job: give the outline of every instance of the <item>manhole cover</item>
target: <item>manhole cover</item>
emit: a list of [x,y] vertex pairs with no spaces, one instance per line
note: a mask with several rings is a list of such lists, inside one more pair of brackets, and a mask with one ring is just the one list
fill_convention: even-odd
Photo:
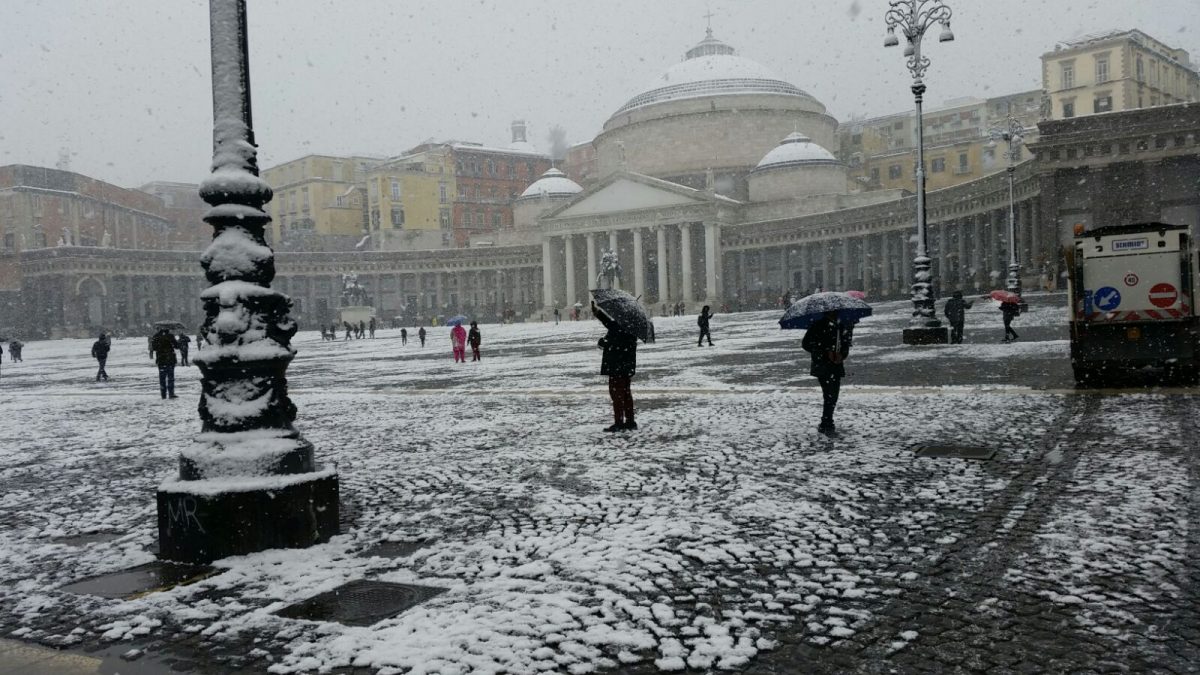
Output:
[[991,448],[972,446],[948,445],[917,445],[914,450],[917,456],[926,457],[953,458],[983,460],[991,460],[997,451]]
[[446,589],[432,587],[365,580],[357,580],[282,609],[275,613],[282,617],[315,621],[338,622],[346,625],[367,626],[396,615],[424,601],[443,593]]
[[422,548],[429,545],[433,541],[429,540],[419,540],[415,541],[383,541],[362,551],[361,555],[364,557],[373,557],[396,558],[407,557]]
[[128,599],[176,586],[189,584],[215,574],[217,569],[209,566],[178,564],[162,561],[156,561],[125,570],[85,579],[63,586],[61,590],[78,594],[85,594],[108,598],[119,598]]

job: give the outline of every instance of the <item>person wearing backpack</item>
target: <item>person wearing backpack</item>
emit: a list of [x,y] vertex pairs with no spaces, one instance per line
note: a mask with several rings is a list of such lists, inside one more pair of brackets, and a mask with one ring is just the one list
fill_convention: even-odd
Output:
[[96,382],[105,381],[109,379],[105,369],[106,362],[111,346],[111,342],[105,333],[101,332],[96,342],[92,345],[91,354],[98,362],[98,370],[96,376]]
[[710,313],[710,305],[704,305],[701,312],[698,316],[697,322],[700,332],[697,346],[702,346],[704,340],[707,338],[709,347],[713,345],[711,338],[710,325],[710,320],[714,315]]

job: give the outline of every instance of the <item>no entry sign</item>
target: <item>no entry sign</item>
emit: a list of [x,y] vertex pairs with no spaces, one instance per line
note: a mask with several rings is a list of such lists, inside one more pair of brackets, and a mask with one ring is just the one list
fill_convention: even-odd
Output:
[[1170,307],[1176,303],[1178,299],[1178,291],[1174,285],[1167,283],[1157,283],[1149,290],[1149,301],[1158,308],[1166,308]]

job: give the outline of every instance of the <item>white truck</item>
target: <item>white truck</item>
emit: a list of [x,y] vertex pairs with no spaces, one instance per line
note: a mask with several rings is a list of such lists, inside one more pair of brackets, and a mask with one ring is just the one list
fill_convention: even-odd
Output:
[[1162,370],[1169,379],[1194,384],[1200,376],[1200,322],[1195,305],[1200,275],[1200,258],[1185,226],[1154,223],[1108,226],[1077,232],[1072,246],[1066,251],[1070,305],[1070,355],[1076,383],[1096,386],[1111,383],[1138,369]]

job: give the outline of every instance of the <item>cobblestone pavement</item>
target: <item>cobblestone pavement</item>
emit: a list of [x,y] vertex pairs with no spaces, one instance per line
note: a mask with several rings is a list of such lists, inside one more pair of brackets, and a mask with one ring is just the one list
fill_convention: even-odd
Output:
[[[487,362],[474,372],[451,365],[445,355],[410,356],[388,340],[330,345],[304,341],[292,375],[304,433],[342,473],[344,534],[325,546],[228,559],[210,579],[126,601],[61,592],[63,583],[153,560],[153,492],[196,427],[194,410],[144,395],[144,382],[125,377],[106,388],[81,386],[88,363],[69,355],[71,343],[45,344],[40,374],[18,375],[0,393],[0,467],[0,635],[102,657],[101,672],[483,672],[630,672],[736,670],[754,673],[972,671],[1193,671],[1200,662],[1197,428],[1200,398],[1192,391],[1071,392],[1063,374],[1064,343],[1054,319],[1056,298],[1042,298],[1021,330],[1031,343],[906,350],[891,342],[903,308],[862,324],[839,414],[842,437],[833,441],[813,433],[817,395],[796,372],[795,335],[762,329],[763,315],[724,316],[713,351],[682,346],[692,318],[661,320],[660,341],[641,356],[638,434],[604,435],[605,395],[596,385],[595,325],[495,329]],[[287,619],[272,614],[289,603],[360,578],[432,585],[448,591],[392,619],[363,629]],[[954,443],[997,450],[989,461],[914,457],[914,444]],[[382,541],[411,542],[409,555],[384,559],[364,552]],[[109,372],[134,371],[139,355],[110,363]],[[936,387],[942,372],[975,385]],[[183,370],[180,387],[186,397],[195,374]]]

